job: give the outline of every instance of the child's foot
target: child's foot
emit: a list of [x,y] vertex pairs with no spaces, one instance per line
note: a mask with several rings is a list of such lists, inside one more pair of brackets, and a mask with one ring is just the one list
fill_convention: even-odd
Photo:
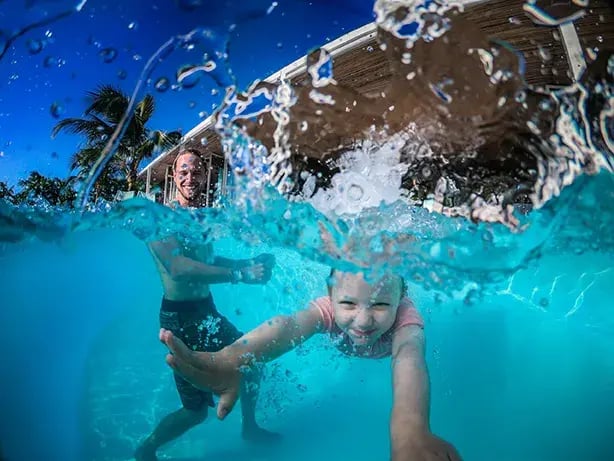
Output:
[[150,445],[146,442],[145,442],[139,446],[135,452],[134,457],[136,461],[158,461],[156,454],[156,450]]
[[242,432],[242,436],[244,440],[255,443],[266,443],[275,442],[280,440],[282,436],[278,433],[266,430],[258,426],[252,426],[248,428],[243,428]]

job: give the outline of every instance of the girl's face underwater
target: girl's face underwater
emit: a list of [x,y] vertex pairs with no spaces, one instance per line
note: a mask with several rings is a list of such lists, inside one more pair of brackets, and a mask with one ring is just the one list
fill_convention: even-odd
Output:
[[352,341],[357,346],[369,346],[373,344],[393,326],[402,294],[402,280],[396,276],[386,276],[372,283],[365,282],[362,274],[335,271],[331,283],[330,294],[334,310],[336,324]]

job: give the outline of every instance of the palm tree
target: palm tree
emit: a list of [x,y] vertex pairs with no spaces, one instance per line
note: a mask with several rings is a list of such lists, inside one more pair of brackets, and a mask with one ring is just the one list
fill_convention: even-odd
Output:
[[57,178],[49,178],[33,170],[26,179],[19,180],[18,184],[20,191],[14,197],[16,203],[24,203],[30,205],[36,204],[35,199],[44,199],[50,206],[67,206],[72,207],[76,196],[76,191],[71,187],[76,177],[70,177],[66,179]]
[[4,182],[0,180],[0,199],[3,199],[11,203],[14,201],[14,193],[13,189]]
[[[86,174],[98,158],[107,140],[111,137],[128,108],[130,100],[121,90],[106,84],[87,94],[91,103],[84,113],[84,118],[68,118],[60,121],[52,131],[53,138],[61,131],[85,136],[85,145],[73,157],[72,165],[80,175]],[[176,131],[169,132],[149,129],[146,125],[153,115],[155,108],[154,97],[148,94],[135,105],[133,112],[127,122],[127,126],[112,159],[106,167],[106,178],[115,180],[126,179],[126,190],[135,192],[138,188],[137,177],[139,166],[143,160],[152,156],[156,149],[168,149],[180,142],[181,134]]]

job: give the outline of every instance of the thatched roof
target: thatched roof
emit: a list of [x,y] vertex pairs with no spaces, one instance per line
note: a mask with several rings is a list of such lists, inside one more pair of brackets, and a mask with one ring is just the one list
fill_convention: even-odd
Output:
[[[573,77],[559,28],[535,25],[523,11],[524,0],[494,0],[490,1],[473,2],[465,8],[464,16],[479,27],[490,38],[496,38],[507,42],[522,53],[526,61],[525,78],[528,84],[538,86],[557,86],[571,84]],[[379,48],[374,24],[368,24],[329,43],[325,47],[333,57],[335,78],[339,84],[350,87],[365,95],[377,94],[387,86],[391,76],[390,69],[384,53]],[[607,48],[614,48],[614,18],[613,9],[608,0],[591,0],[586,15],[574,23],[582,50],[590,56],[592,52]],[[202,147],[202,138],[206,139],[206,149],[213,157],[214,165],[223,165],[223,153],[219,138],[212,127],[211,116],[185,135],[181,147]],[[180,146],[162,154],[152,162],[139,174],[143,180],[151,169],[151,185],[163,182],[167,166],[171,165],[180,148]],[[276,82],[282,72],[293,83],[297,84],[309,78],[305,69],[305,58],[301,58],[268,78],[268,82]],[[546,0],[539,3],[557,16],[566,15],[578,8],[572,1]]]

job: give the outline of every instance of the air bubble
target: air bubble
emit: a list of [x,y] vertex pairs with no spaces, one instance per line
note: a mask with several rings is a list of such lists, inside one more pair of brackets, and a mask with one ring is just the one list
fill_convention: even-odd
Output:
[[119,70],[117,74],[118,78],[121,80],[125,80],[127,77],[127,72],[124,70]]
[[99,56],[105,64],[106,63],[110,63],[114,61],[116,59],[117,55],[117,51],[113,48],[104,48],[99,52]]
[[546,298],[541,298],[539,301],[539,305],[543,308],[545,308],[549,306],[549,300]]
[[128,25],[128,29],[132,30],[136,30],[138,27],[138,23],[133,21],[134,22],[132,22]]
[[196,107],[196,103],[195,101],[191,101],[188,103],[188,107],[191,109],[195,108]]
[[154,88],[159,92],[165,92],[169,89],[170,85],[168,78],[164,77],[160,77],[155,83]]

